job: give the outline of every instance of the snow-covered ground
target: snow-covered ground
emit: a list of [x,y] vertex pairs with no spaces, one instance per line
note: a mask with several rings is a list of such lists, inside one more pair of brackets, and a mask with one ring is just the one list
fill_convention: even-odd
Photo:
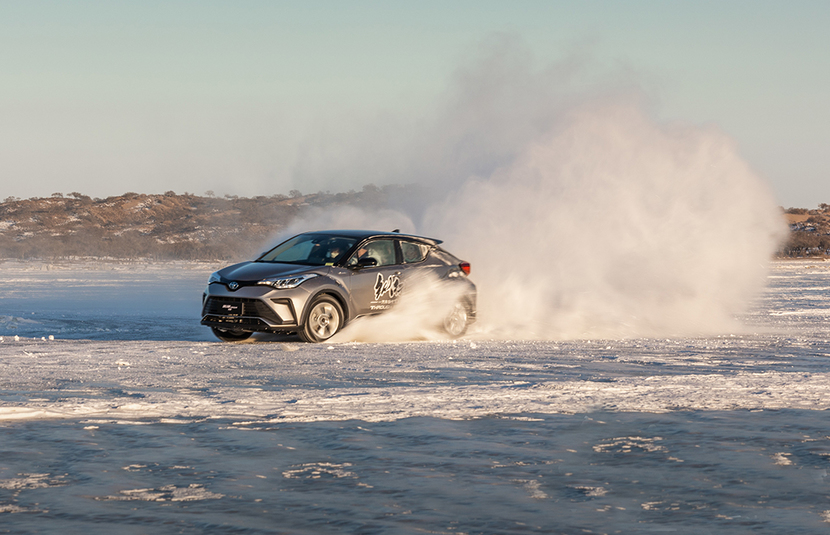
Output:
[[774,262],[767,290],[744,319],[741,331],[697,338],[548,341],[490,340],[484,331],[458,341],[305,345],[292,338],[261,337],[251,344],[218,344],[198,321],[200,294],[213,265],[143,264],[55,265],[7,262],[0,269],[0,533],[50,532],[123,533],[748,533],[830,533],[830,365],[827,318],[830,313],[830,262]]

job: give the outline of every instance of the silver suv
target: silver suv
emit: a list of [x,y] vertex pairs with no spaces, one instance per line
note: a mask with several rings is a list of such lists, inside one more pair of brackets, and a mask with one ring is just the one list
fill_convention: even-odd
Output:
[[217,337],[224,341],[240,341],[249,338],[254,332],[295,333],[308,342],[321,342],[330,338],[356,317],[380,313],[393,307],[409,282],[431,278],[441,284],[452,285],[454,300],[448,310],[436,311],[435,322],[454,338],[463,335],[476,316],[476,287],[468,278],[471,266],[439,247],[440,240],[391,232],[335,230],[299,234],[278,245],[255,260],[226,267],[211,275],[203,297],[201,325],[209,326]]

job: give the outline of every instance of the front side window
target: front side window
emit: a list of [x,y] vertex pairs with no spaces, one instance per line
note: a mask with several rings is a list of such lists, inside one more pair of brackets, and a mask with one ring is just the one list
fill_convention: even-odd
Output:
[[265,262],[274,262],[307,265],[315,265],[319,266],[333,264],[339,261],[350,247],[355,243],[356,239],[336,236],[313,234],[304,234],[291,239],[278,246],[265,254],[256,261]]
[[361,260],[369,258],[374,258],[377,266],[386,266],[396,264],[396,259],[394,241],[390,240],[376,240],[367,243],[360,247],[349,260],[347,265],[354,266]]

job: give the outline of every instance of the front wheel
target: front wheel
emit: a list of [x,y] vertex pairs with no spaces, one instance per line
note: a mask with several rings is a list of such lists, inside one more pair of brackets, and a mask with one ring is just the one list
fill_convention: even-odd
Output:
[[457,302],[446,316],[443,322],[443,328],[448,335],[453,338],[457,338],[465,334],[469,323],[469,316],[467,308],[463,302]]
[[227,342],[234,342],[243,341],[249,338],[253,333],[248,331],[239,331],[222,329],[215,327],[210,327],[214,335],[221,340]]
[[341,306],[334,298],[324,295],[316,299],[310,304],[305,323],[298,333],[301,339],[307,342],[315,343],[322,342],[330,338],[340,330],[344,323],[344,315]]

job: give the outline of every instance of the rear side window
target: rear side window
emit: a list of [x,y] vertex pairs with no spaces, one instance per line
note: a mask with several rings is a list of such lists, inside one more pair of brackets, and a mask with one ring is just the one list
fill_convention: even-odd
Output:
[[428,252],[428,247],[425,245],[411,242],[401,241],[400,244],[404,263],[412,263],[424,261]]

